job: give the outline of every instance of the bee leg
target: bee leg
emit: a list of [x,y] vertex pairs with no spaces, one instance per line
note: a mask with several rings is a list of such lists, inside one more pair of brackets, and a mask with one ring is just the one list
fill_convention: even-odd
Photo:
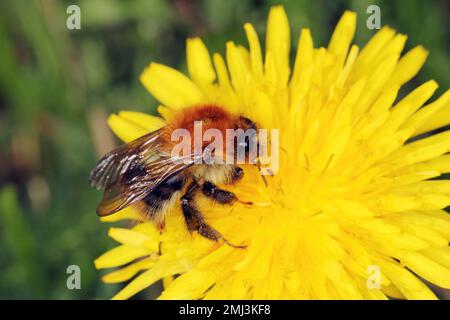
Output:
[[243,203],[251,206],[252,202],[248,202],[240,201],[233,192],[221,189],[214,184],[208,181],[206,181],[202,186],[202,191],[205,196],[209,197],[215,201],[221,204],[232,204],[237,201]]
[[194,200],[194,194],[198,191],[200,187],[196,181],[194,181],[189,185],[185,194],[181,197],[181,201],[182,211],[185,218],[186,224],[189,231],[192,232],[197,231],[201,235],[206,238],[214,241],[218,241],[221,239],[230,246],[238,248],[246,248],[242,246],[237,246],[230,243],[216,230],[212,227],[206,223],[203,216],[196,206]]
[[243,177],[244,176],[244,172],[243,169],[237,166],[236,165],[233,169],[231,176],[230,182],[233,183],[240,181]]
[[222,237],[218,231],[208,225],[204,220],[202,215],[196,206],[194,200],[194,194],[198,191],[199,187],[198,183],[195,181],[189,185],[185,194],[181,197],[181,201],[182,211],[189,231],[192,232],[196,231],[203,236],[207,238],[212,240],[217,241],[222,238]]
[[158,231],[159,229],[160,234],[165,228],[165,221],[160,221],[156,224]]

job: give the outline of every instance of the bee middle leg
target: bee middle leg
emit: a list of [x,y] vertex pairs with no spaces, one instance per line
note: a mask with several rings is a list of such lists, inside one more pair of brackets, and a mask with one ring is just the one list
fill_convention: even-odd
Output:
[[199,191],[200,185],[194,180],[188,187],[186,192],[181,198],[181,202],[182,210],[187,226],[188,230],[191,232],[197,231],[201,235],[206,238],[214,241],[218,241],[221,239],[226,243],[231,246],[237,248],[245,248],[245,246],[237,246],[232,244],[225,239],[219,232],[209,225],[206,222],[202,214],[198,209],[195,203],[194,198],[195,194]]
[[194,180],[188,187],[185,194],[181,198],[181,205],[183,214],[189,231],[192,232],[197,231],[201,235],[211,240],[217,241],[222,238],[221,234],[216,230],[210,226],[206,223],[203,216],[196,206],[194,199],[195,194],[200,188],[199,184]]
[[252,205],[253,203],[249,201],[240,201],[234,193],[220,188],[211,182],[207,181],[202,184],[202,193],[206,196],[221,204],[232,204],[236,201],[246,205]]

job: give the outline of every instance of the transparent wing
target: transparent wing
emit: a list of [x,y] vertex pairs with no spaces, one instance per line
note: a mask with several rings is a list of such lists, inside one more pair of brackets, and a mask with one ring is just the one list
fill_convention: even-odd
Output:
[[91,171],[90,180],[91,186],[100,189],[105,189],[103,198],[97,209],[97,214],[103,216],[112,214],[144,198],[165,180],[174,175],[188,168],[193,164],[195,159],[192,155],[188,155],[182,158],[172,158],[168,153],[163,151],[163,145],[161,140],[160,129],[137,139],[131,142],[118,147],[100,159],[95,168]]

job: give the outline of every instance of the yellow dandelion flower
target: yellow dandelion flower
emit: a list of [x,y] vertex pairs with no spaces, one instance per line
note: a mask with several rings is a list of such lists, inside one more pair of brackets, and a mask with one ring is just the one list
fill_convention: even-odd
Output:
[[[253,166],[244,167],[244,179],[230,188],[239,198],[253,200],[252,207],[237,203],[231,206],[223,206],[202,198],[198,200],[207,221],[233,243],[246,243],[247,249],[238,249],[208,240],[186,229],[180,209],[175,206],[168,216],[164,232],[159,232],[153,223],[143,221],[131,228],[110,228],[109,236],[121,244],[94,261],[97,268],[121,267],[102,278],[107,283],[130,281],[114,298],[126,299],[164,278],[165,288],[159,299],[385,299],[389,297],[412,299],[432,299],[436,297],[421,278],[443,288],[450,288],[450,217],[444,210],[450,203],[450,181],[433,179],[450,170],[450,131],[411,140],[421,134],[450,123],[450,91],[431,103],[426,103],[438,86],[434,80],[424,83],[397,102],[399,88],[418,73],[428,54],[421,45],[401,56],[407,37],[387,27],[380,29],[363,49],[351,44],[356,25],[356,13],[344,12],[327,48],[314,48],[310,30],[301,31],[295,63],[291,69],[289,61],[291,43],[289,23],[283,7],[275,6],[269,12],[265,54],[261,49],[257,33],[251,24],[244,25],[250,48],[227,42],[225,58],[217,53],[211,56],[201,39],[197,38],[187,40],[187,60],[189,77],[167,66],[152,62],[140,77],[145,88],[160,101],[159,117],[132,112],[121,112],[110,117],[109,124],[114,132],[126,142],[161,127],[180,109],[197,104],[214,103],[249,117],[263,128],[280,128],[280,166],[276,175],[267,178],[267,187]],[[139,215],[130,207],[101,220],[139,219]]]

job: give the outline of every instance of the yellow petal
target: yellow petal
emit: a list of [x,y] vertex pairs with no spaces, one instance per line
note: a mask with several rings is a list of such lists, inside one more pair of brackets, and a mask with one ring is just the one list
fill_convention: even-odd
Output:
[[170,275],[171,276],[164,277],[163,280],[163,288],[166,289],[171,285],[174,280],[174,276]]
[[370,116],[377,117],[382,117],[380,116],[388,110],[389,110],[392,105],[397,97],[400,87],[398,86],[394,86],[389,89],[385,90],[374,103],[371,110],[370,111]]
[[122,117],[113,114],[108,117],[108,124],[113,131],[119,138],[125,142],[129,142],[138,138],[144,135],[149,132],[149,131],[134,123]]
[[420,211],[422,212],[410,212],[406,215],[403,215],[403,219],[407,221],[408,224],[413,223],[425,227],[430,231],[435,231],[444,237],[448,242],[450,239],[450,219],[445,219],[450,217],[448,213],[441,215],[426,214],[430,212],[426,212]]
[[431,112],[432,116],[429,117],[417,128],[416,133],[419,134],[426,132],[446,126],[450,123],[450,107],[449,94],[446,92],[442,99],[443,99],[442,106],[438,106],[441,102],[434,108],[437,109]]
[[395,34],[395,31],[388,27],[384,27],[376,33],[363,48],[360,53],[360,54],[355,62],[355,72],[356,72],[353,76],[357,78],[366,71],[366,67],[373,61],[383,48],[391,41]]
[[422,181],[411,184],[405,186],[401,186],[391,189],[391,192],[396,193],[408,194],[413,195],[428,194],[426,193],[433,194],[439,194],[450,195],[450,180],[431,180],[427,181]]
[[144,71],[141,75],[140,80],[149,92],[158,100],[163,104],[172,108],[179,109],[188,106],[194,105],[200,102],[203,96],[197,85],[180,72],[174,69],[164,65],[156,63],[152,63]]
[[448,244],[448,240],[446,239],[437,232],[428,227],[422,225],[414,224],[407,224],[404,222],[409,220],[407,219],[396,218],[396,221],[399,221],[399,223],[394,223],[403,230],[426,241],[431,245],[440,246],[444,246]]
[[137,274],[139,271],[147,269],[153,266],[155,262],[155,258],[145,258],[141,260],[133,263],[116,271],[109,273],[102,277],[103,282],[108,283],[115,283],[127,281]]
[[118,115],[122,118],[129,121],[146,130],[149,132],[151,132],[159,129],[165,125],[165,121],[162,118],[155,116],[139,112],[129,111],[120,111]]
[[[381,70],[380,64],[390,61],[394,60],[394,64],[390,70],[389,68],[389,73],[377,75],[387,81],[390,78],[396,66],[406,42],[407,38],[405,35],[399,34],[392,38],[392,40],[388,40],[387,43],[382,43],[382,48],[378,48],[379,50],[376,55],[372,56],[370,60],[366,61],[364,66],[356,63],[362,63],[359,59],[363,54],[364,49],[362,50],[360,55],[355,63],[354,73],[351,78],[353,79],[357,79],[364,75],[371,74],[377,70]],[[382,83],[374,83],[374,87],[385,86],[386,82],[383,81]]]
[[445,173],[450,172],[450,156],[448,153],[437,158],[427,161],[411,165],[397,171],[396,170],[397,175],[405,174],[410,173],[418,173],[435,171],[439,173]]
[[127,207],[111,215],[101,217],[100,220],[103,222],[115,222],[123,220],[130,220],[143,221],[143,218],[141,213],[136,209],[132,207]]
[[226,53],[227,57],[227,62],[232,84],[235,90],[242,90],[246,87],[249,80],[249,70],[243,56],[240,51],[233,42],[228,42],[226,47],[227,51]]
[[220,54],[216,53],[213,56],[214,64],[218,77],[219,84],[225,87],[230,87],[230,81],[227,68],[225,62],[223,58]]
[[450,122],[450,104],[447,103],[447,105],[436,113],[423,127],[419,128],[418,132],[419,131],[425,132],[440,128],[445,126],[449,124]]
[[175,113],[174,110],[168,107],[160,105],[157,108],[158,113],[163,117],[166,122],[167,122],[171,121],[176,115],[176,111]]
[[403,252],[400,258],[402,264],[403,264],[420,276],[433,283],[443,288],[450,289],[450,270],[440,264],[435,262],[416,252]]
[[389,82],[388,86],[395,85],[402,85],[414,77],[419,71],[422,67],[426,60],[428,53],[423,46],[417,46],[404,55],[400,60]]
[[148,251],[151,252],[157,250],[157,245],[156,241],[152,241],[152,238],[142,233],[127,229],[123,228],[110,228],[108,234],[111,238],[125,245],[147,247]]
[[286,85],[290,71],[289,63],[290,41],[290,28],[287,16],[283,6],[275,6],[270,9],[267,26],[266,43],[266,69],[267,65],[268,54],[271,53],[278,75],[279,85]]
[[434,300],[438,298],[435,295],[423,282],[418,279],[410,272],[397,264],[393,262],[379,262],[383,273],[387,275],[392,282],[407,299],[419,300],[423,299],[428,300]]
[[337,207],[340,209],[339,213],[342,214],[346,215],[349,217],[361,218],[364,217],[372,217],[374,214],[366,207],[360,203],[354,201],[344,200],[336,200]]
[[414,142],[406,145],[399,149],[398,151],[394,152],[388,161],[393,168],[400,168],[412,164],[432,159],[440,156],[450,151],[450,131],[446,131]]
[[414,134],[421,134],[444,126],[450,124],[450,90],[447,90],[439,99],[418,111],[416,114],[411,117],[405,125],[413,126],[417,128]]
[[392,283],[388,286],[382,286],[382,290],[387,296],[398,299],[405,299],[405,298],[401,292],[399,291],[397,287],[395,287]]
[[204,270],[193,269],[193,270],[176,278],[170,285],[161,295],[158,299],[164,300],[185,299],[198,299],[214,282],[214,278],[211,277],[211,273]]
[[338,23],[334,31],[332,36],[328,47],[328,51],[335,55],[337,59],[337,63],[342,66],[347,56],[348,51],[355,32],[356,26],[356,12],[345,11]]
[[291,98],[293,102],[292,106],[298,106],[298,102],[302,95],[306,92],[309,85],[309,81],[311,77],[313,69],[313,41],[311,35],[310,29],[302,29],[299,39],[297,52],[294,67],[291,84]]
[[345,62],[345,63],[344,67],[342,71],[339,75],[339,77],[336,81],[336,85],[342,87],[344,87],[344,85],[351,71],[355,61],[356,61],[359,51],[359,47],[355,45],[352,45],[352,46]]
[[386,122],[385,127],[392,131],[397,129],[410,116],[424,104],[433,94],[438,87],[438,85],[435,81],[431,80],[423,84],[414,90],[399,102],[393,109],[389,118]]
[[450,214],[444,210],[436,210],[432,211],[427,211],[421,212],[421,213],[435,218],[444,220],[445,221],[450,222]]
[[250,23],[245,23],[244,28],[246,33],[250,48],[250,58],[251,62],[252,70],[254,74],[257,78],[261,78],[263,75],[263,65],[261,48],[258,36],[254,28]]
[[140,257],[148,255],[148,250],[143,247],[133,247],[129,246],[121,245],[105,253],[94,261],[95,266],[97,269],[115,267],[123,265],[132,261]]
[[210,56],[208,50],[203,42],[200,38],[192,38],[187,40],[187,64],[190,75],[193,80],[198,83],[211,83],[216,79],[216,74],[213,68]]
[[421,254],[427,258],[443,266],[449,270],[450,270],[450,248],[449,246],[446,246],[442,247],[432,247],[421,251]]
[[152,268],[146,271],[133,280],[112,298],[114,300],[120,300],[127,299],[133,296],[139,292],[150,286],[157,281],[167,276],[179,273],[184,270],[176,265],[167,264],[160,261],[155,264]]

